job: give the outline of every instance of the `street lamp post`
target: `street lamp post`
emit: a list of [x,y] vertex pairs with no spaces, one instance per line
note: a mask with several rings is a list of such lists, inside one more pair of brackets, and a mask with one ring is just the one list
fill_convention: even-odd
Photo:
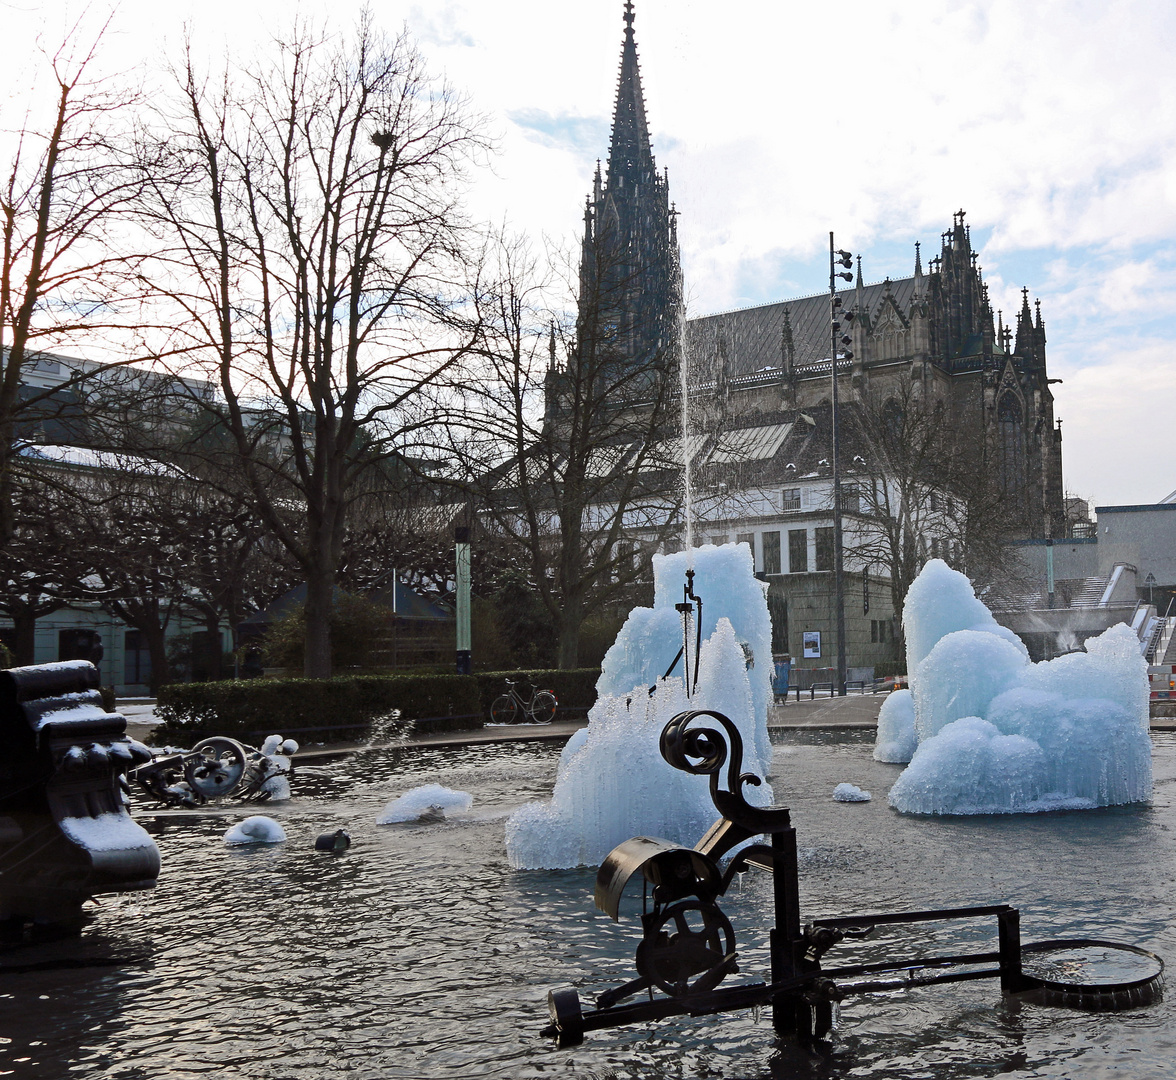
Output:
[[834,592],[837,662],[836,688],[838,696],[845,696],[847,675],[843,562],[843,534],[840,465],[838,401],[838,352],[842,349],[845,359],[852,359],[853,354],[847,348],[852,340],[850,336],[842,333],[842,324],[851,322],[854,314],[842,310],[842,301],[837,295],[837,279],[852,281],[852,275],[848,269],[838,271],[837,266],[848,268],[852,266],[852,256],[850,252],[835,248],[834,233],[829,231],[830,275],[831,409],[834,539]]

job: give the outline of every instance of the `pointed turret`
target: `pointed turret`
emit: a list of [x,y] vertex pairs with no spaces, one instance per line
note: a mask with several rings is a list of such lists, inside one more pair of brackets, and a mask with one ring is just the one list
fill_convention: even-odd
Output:
[[914,285],[913,298],[916,300],[922,299],[925,294],[925,281],[921,261],[921,245],[919,241],[915,241],[916,252],[914,274]]
[[1024,287],[1022,291],[1023,303],[1017,320],[1016,337],[1014,352],[1019,356],[1025,359],[1034,358],[1036,354],[1035,341],[1035,329],[1028,299],[1028,288]]
[[626,0],[624,15],[625,29],[607,172],[607,186],[613,191],[648,181],[653,173],[654,164],[647,122],[633,27],[635,15],[631,0]]

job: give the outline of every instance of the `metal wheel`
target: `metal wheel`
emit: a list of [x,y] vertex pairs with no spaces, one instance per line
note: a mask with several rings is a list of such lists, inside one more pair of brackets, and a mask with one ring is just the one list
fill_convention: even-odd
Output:
[[712,989],[728,974],[738,969],[735,963],[735,936],[730,922],[717,906],[705,901],[688,901],[671,906],[658,915],[648,915],[643,938],[635,954],[638,973],[671,996],[684,996],[692,992]]
[[503,695],[496,699],[491,706],[491,719],[494,724],[512,724],[516,722],[518,708],[513,696]]
[[528,715],[533,724],[549,724],[556,714],[557,706],[557,700],[553,692],[539,691],[533,697],[528,707]]
[[246,771],[247,757],[245,749],[237,741],[223,737],[213,737],[198,742],[184,760],[184,775],[190,787],[205,799],[217,798],[233,793]]

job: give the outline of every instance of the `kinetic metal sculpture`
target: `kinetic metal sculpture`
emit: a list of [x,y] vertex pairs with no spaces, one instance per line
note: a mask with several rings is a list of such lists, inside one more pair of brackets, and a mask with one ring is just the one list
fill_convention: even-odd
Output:
[[71,925],[80,922],[82,903],[93,895],[153,888],[160,868],[159,852],[150,836],[129,817],[124,805],[125,773],[151,759],[151,751],[125,735],[126,721],[121,715],[103,711],[97,668],[86,660],[0,670],[0,891],[0,923],[19,929],[31,924]]
[[[1158,956],[1136,947],[1087,939],[1020,944],[1019,911],[1007,905],[825,918],[801,925],[796,835],[786,807],[754,808],[742,795],[744,784],[760,785],[760,777],[741,771],[743,748],[738,728],[720,712],[702,710],[679,713],[663,729],[660,747],[663,758],[678,770],[709,776],[711,797],[721,817],[692,850],[655,838],[635,837],[614,848],[598,869],[595,904],[616,920],[624,885],[638,872],[652,888],[652,908],[642,913],[643,936],[635,954],[636,978],[599,996],[594,1010],[583,1011],[576,989],[553,990],[548,996],[552,1023],[542,1031],[565,1045],[579,1043],[586,1031],[683,1014],[698,1015],[771,1004],[776,1033],[803,1040],[822,1037],[832,1029],[833,1004],[851,994],[998,977],[1005,994],[1032,995],[1048,1003],[1090,1009],[1114,1009],[1149,1003],[1159,997],[1163,963]],[[994,917],[997,921],[998,951],[898,959],[822,969],[823,955],[847,937],[865,937],[878,925]],[[736,874],[754,866],[773,872],[775,920],[770,939],[771,979],[720,989],[719,984],[739,970],[733,926],[717,905]],[[1146,971],[1129,981],[1066,983],[1028,975],[1022,968],[1023,953],[1063,953],[1080,949],[1141,958]],[[719,866],[720,857],[762,833],[771,841],[741,848],[724,873]],[[645,991],[649,1000],[621,1006],[620,1001]],[[713,720],[721,730],[692,723]],[[726,764],[726,786],[719,785]]]
[[279,747],[283,752],[270,753],[219,735],[199,741],[189,750],[168,749],[152,753],[149,761],[132,770],[130,777],[148,797],[168,807],[194,809],[216,798],[233,797],[242,800],[264,802],[271,798],[273,779],[288,776],[292,771],[289,746],[297,746],[289,741]]

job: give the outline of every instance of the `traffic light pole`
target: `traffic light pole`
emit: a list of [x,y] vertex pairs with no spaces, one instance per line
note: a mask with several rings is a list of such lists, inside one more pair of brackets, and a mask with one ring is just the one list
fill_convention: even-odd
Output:
[[834,553],[834,596],[837,660],[836,689],[838,696],[845,696],[847,675],[843,562],[843,533],[840,462],[838,399],[838,351],[849,338],[841,339],[841,301],[837,294],[837,279],[851,280],[852,276],[849,272],[839,272],[836,268],[838,264],[847,267],[851,265],[850,253],[834,248],[834,233],[829,232],[830,272],[831,412],[832,447],[831,456],[833,483]]

